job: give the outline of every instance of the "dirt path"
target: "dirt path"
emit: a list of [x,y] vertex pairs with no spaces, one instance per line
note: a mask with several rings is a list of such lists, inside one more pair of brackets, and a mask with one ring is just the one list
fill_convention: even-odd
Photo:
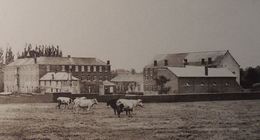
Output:
[[102,103],[95,106],[93,111],[89,112],[85,112],[75,113],[70,110],[59,110],[55,108],[55,104],[50,103],[46,104],[0,104],[0,139],[73,139],[77,140],[80,139],[113,139],[145,139],[149,140],[156,139],[260,139],[260,100],[252,101],[230,101],[208,102],[174,103],[155,103],[145,104],[145,108],[139,108],[135,110],[135,114],[133,118],[129,118],[124,115],[120,119],[113,115],[112,109],[108,108]]

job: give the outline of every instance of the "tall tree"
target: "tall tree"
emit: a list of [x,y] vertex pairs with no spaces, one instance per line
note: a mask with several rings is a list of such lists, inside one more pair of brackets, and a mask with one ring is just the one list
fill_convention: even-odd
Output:
[[12,52],[12,48],[10,47],[11,48],[7,48],[5,58],[5,64],[7,65],[12,62],[14,61],[14,53]]
[[4,52],[2,48],[0,48],[0,65],[3,65],[4,63]]
[[161,94],[166,94],[170,91],[170,87],[165,87],[165,84],[169,81],[171,81],[164,76],[159,76],[159,77],[155,79],[156,83],[159,87],[159,91],[158,89],[160,95]]

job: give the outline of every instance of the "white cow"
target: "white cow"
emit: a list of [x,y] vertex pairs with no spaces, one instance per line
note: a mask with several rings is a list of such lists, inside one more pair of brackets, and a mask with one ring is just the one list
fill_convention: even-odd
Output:
[[73,101],[71,98],[67,97],[58,97],[57,99],[58,105],[57,106],[60,110],[60,106],[62,105],[66,106],[63,108],[67,108],[67,106],[71,104]]
[[74,104],[73,108],[76,108],[80,101],[81,100],[88,99],[85,97],[79,97],[75,98],[73,102]]
[[95,99],[79,99],[78,101],[77,99],[77,103],[76,101],[74,107],[77,108],[82,108],[85,109],[86,107],[88,112],[95,104],[98,104],[98,101]]
[[141,99],[133,100],[135,99],[119,99],[117,102],[117,106],[123,105],[123,110],[127,111],[126,112],[126,115],[131,116],[131,113],[129,112],[133,112],[133,109],[138,106],[142,107],[144,106]]

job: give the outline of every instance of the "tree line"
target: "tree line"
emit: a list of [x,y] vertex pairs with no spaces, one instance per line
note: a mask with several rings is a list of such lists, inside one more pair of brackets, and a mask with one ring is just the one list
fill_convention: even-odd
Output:
[[240,72],[240,82],[242,87],[248,89],[253,88],[256,83],[260,83],[260,66],[255,66],[257,67],[250,67],[243,69],[241,67]]

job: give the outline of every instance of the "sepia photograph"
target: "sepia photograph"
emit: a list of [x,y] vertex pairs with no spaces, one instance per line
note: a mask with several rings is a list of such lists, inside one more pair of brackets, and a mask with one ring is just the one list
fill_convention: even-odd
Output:
[[0,140],[260,140],[260,0],[0,0]]

